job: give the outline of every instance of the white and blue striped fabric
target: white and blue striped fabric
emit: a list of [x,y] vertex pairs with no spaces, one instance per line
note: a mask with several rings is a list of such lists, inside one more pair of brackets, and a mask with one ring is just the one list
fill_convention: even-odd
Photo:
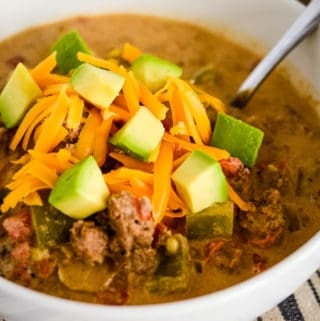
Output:
[[313,274],[311,278],[302,285],[295,293],[291,295],[277,306],[257,319],[256,321],[320,321],[320,269]]

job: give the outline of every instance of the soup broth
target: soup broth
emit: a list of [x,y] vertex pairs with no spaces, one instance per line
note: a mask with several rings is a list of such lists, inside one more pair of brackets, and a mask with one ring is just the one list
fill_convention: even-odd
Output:
[[[264,131],[264,138],[255,166],[251,168],[242,168],[240,177],[227,177],[229,182],[243,199],[253,205],[248,211],[235,210],[234,229],[232,237],[218,237],[203,241],[189,241],[189,253],[192,265],[187,288],[181,291],[156,291],[144,286],[149,277],[124,270],[111,280],[104,274],[111,265],[108,257],[99,263],[88,264],[89,274],[84,270],[83,257],[74,250],[68,236],[66,242],[53,247],[39,250],[35,243],[33,227],[31,236],[20,242],[11,239],[5,224],[6,220],[24,211],[25,206],[18,204],[17,208],[2,214],[2,225],[0,245],[1,255],[0,271],[3,276],[31,288],[53,295],[76,300],[108,304],[147,304],[179,300],[209,293],[231,286],[262,272],[290,254],[314,235],[320,229],[319,191],[320,167],[320,129],[316,103],[295,88],[285,74],[279,71],[273,72],[244,110],[235,109],[227,104],[245,77],[260,59],[258,55],[222,36],[190,24],[152,17],[124,15],[109,15],[93,17],[79,17],[27,30],[0,42],[0,88],[4,86],[10,73],[19,62],[23,62],[27,67],[32,68],[49,55],[51,46],[62,34],[77,29],[96,57],[107,58],[116,54],[125,42],[129,42],[144,52],[164,58],[183,68],[183,78],[226,103],[227,113]],[[8,147],[16,129],[5,130],[3,125],[0,129],[0,191],[4,194],[5,188],[20,165],[9,163],[23,155],[23,150],[10,151]],[[19,244],[27,242],[30,249],[23,271],[13,273],[15,259],[11,251]],[[166,217],[159,227],[165,226],[170,232],[185,235],[185,218]],[[86,275],[88,279],[83,281],[94,286],[76,286],[68,278],[78,269],[79,275]],[[87,229],[98,226],[101,232],[101,219],[92,217],[85,220],[91,224]],[[214,127],[217,112],[208,106],[207,112]],[[112,284],[112,290],[106,286],[102,292],[98,283],[102,279]],[[71,234],[80,233],[73,225]],[[64,266],[69,264],[75,264],[70,270]],[[34,259],[40,251],[41,258]],[[35,267],[36,273],[30,272]]]

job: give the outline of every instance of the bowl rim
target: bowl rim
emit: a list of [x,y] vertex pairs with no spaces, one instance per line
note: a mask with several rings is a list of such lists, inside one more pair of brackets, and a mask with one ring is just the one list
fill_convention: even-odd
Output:
[[[239,283],[224,289],[192,298],[172,302],[143,305],[125,305],[118,306],[98,304],[71,300],[58,297],[47,294],[22,286],[0,276],[0,291],[2,288],[6,292],[12,294],[17,298],[35,301],[42,307],[54,307],[58,310],[62,310],[67,308],[70,312],[74,311],[78,313],[91,314],[92,312],[99,313],[112,313],[121,317],[131,317],[135,314],[139,315],[143,312],[151,315],[160,311],[166,315],[173,309],[174,311],[181,310],[185,313],[186,309],[192,311],[195,307],[199,308],[204,307],[213,302],[224,301],[228,298],[230,300],[234,296],[242,297],[243,293],[253,291],[255,288],[263,286],[269,282],[270,278],[278,277],[280,281],[286,270],[294,264],[297,270],[299,265],[304,264],[305,259],[309,258],[312,253],[317,253],[320,242],[320,230],[308,241],[287,257],[265,271]],[[309,268],[310,276],[319,266],[320,258],[311,263]],[[302,276],[298,282],[292,283],[291,290],[293,291],[309,277]],[[283,299],[286,297],[281,294]]]

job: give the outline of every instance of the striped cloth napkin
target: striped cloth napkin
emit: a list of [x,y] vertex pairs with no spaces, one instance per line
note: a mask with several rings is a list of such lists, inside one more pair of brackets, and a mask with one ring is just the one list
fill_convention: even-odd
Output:
[[260,317],[258,317],[256,321],[320,321],[320,269],[314,273],[311,278],[302,285],[297,291],[275,307]]

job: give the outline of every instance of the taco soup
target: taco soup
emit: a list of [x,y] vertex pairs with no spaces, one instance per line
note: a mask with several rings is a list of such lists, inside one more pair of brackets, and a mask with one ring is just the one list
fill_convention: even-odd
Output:
[[320,228],[319,196],[320,128],[316,102],[295,88],[284,72],[275,71],[243,111],[227,105],[241,82],[260,59],[258,55],[222,36],[190,24],[152,17],[127,15],[109,15],[93,17],[79,17],[26,30],[0,42],[0,204],[1,215],[0,262],[1,276],[30,288],[59,297],[102,304],[148,304],[174,301],[197,296],[229,287],[264,271],[286,257],[313,236]]

